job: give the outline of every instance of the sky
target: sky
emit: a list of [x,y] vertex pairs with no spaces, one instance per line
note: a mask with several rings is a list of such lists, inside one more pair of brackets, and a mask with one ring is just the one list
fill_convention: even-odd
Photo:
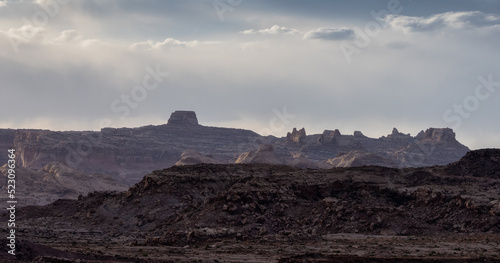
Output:
[[339,129],[342,134],[351,134],[356,130],[375,138],[391,133],[393,127],[404,133],[414,135],[430,127],[454,129],[458,140],[470,148],[500,148],[500,0],[443,0],[439,1],[397,0],[336,1],[260,0],[0,0],[0,128],[32,128],[58,130],[99,130],[104,127],[133,127],[164,124],[174,110],[193,110],[201,125],[250,129],[263,135],[284,136],[295,127],[304,128],[308,134],[321,133],[325,130]]

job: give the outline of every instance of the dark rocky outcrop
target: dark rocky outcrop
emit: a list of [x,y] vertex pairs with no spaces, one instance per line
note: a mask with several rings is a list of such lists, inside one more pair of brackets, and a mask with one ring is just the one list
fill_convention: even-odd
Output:
[[460,161],[447,165],[445,171],[451,174],[463,176],[485,177],[500,178],[500,149],[480,149],[482,150],[471,151],[466,154]]
[[360,131],[354,131],[353,136],[354,134],[354,137],[362,138],[366,138],[366,136]]
[[194,111],[176,111],[171,114],[171,115],[167,123],[167,125],[182,126],[198,125],[198,121],[196,115]]

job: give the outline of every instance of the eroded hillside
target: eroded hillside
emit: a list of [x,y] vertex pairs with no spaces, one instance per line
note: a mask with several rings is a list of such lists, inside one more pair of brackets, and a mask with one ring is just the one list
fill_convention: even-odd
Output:
[[[500,150],[482,150],[469,153],[459,162],[445,166],[397,169],[372,166],[315,170],[305,170],[282,165],[248,164],[226,165],[203,164],[175,167],[150,173],[126,192],[94,193],[77,200],[60,200],[45,207],[31,207],[21,210],[20,215],[24,236],[31,241],[67,250],[66,242],[73,242],[78,249],[94,245],[129,248],[131,257],[141,247],[150,251],[162,251],[149,255],[157,259],[166,259],[164,254],[182,261],[190,258],[177,257],[176,253],[191,255],[193,260],[210,258],[220,260],[220,253],[229,258],[246,255],[260,262],[291,260],[315,252],[318,259],[338,255],[353,255],[376,257],[396,256],[400,258],[425,258],[431,256],[439,258],[500,258],[498,248],[500,225]],[[494,174],[481,174],[486,169]],[[387,261],[365,261],[370,262],[391,262]]]

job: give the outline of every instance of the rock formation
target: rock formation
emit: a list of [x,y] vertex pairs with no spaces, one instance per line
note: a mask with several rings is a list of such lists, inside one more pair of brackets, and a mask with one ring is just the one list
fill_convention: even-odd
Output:
[[257,151],[253,150],[250,151],[242,154],[239,156],[235,163],[240,163],[244,164],[253,163],[259,163],[264,164],[262,163],[271,164],[282,164],[282,161],[277,158],[274,149],[273,145],[267,144],[262,144],[264,145],[260,145]]
[[212,156],[208,155],[204,155],[194,150],[185,150],[181,155],[181,159],[177,162],[174,164],[178,166],[181,165],[192,165],[202,163],[207,163],[218,164],[223,163],[222,161],[214,159]]
[[286,136],[286,141],[289,142],[293,142],[300,145],[305,143],[306,135],[305,129],[303,128],[299,130],[298,131],[295,127],[292,132],[288,132]]
[[171,114],[171,115],[167,123],[167,125],[183,126],[198,125],[198,121],[196,115],[194,111],[176,111]]
[[[58,132],[46,130],[21,129],[17,130],[7,129],[0,129],[0,145],[6,149],[15,147],[17,165],[24,168],[40,169],[50,162],[62,162],[87,174],[100,173],[112,175],[117,181],[131,185],[141,180],[143,174],[153,170],[170,167],[183,158],[182,153],[190,149],[206,156],[198,156],[181,162],[188,163],[205,162],[209,161],[208,156],[223,163],[233,163],[243,154],[264,144],[272,145],[272,153],[255,150],[241,159],[263,162],[267,160],[272,163],[296,164],[302,167],[314,167],[321,162],[363,165],[374,164],[385,164],[395,167],[420,167],[432,165],[443,165],[458,161],[469,149],[456,141],[454,132],[450,129],[431,128],[420,133],[415,137],[401,133],[396,129],[389,135],[378,139],[366,137],[358,131],[351,135],[342,135],[339,130],[326,130],[321,134],[307,135],[304,128],[299,130],[295,128],[284,137],[261,136],[249,130],[211,127],[200,125],[194,112],[190,111],[177,111],[172,113],[167,124],[134,128],[104,128],[99,131],[72,131]],[[340,153],[350,153],[349,157],[354,161],[331,161]],[[6,155],[0,155],[0,160],[6,161]]]
[[339,130],[337,129],[333,130],[335,131],[327,130],[325,130],[318,140],[321,144],[326,145],[331,145],[336,143],[337,141],[336,139],[341,137],[342,136]]
[[490,177],[500,179],[500,149],[483,149],[479,150],[473,151],[467,153],[460,161],[447,165],[445,171],[451,174],[463,176],[484,177]]
[[393,167],[397,164],[394,160],[388,159],[376,154],[363,151],[355,150],[345,154],[340,152],[335,158],[329,159],[325,161],[318,163],[318,167],[323,169],[327,169],[335,167],[355,167],[371,165],[376,166]]
[[[181,159],[182,153],[186,150],[191,149],[211,156],[217,160],[230,160],[236,154],[240,154],[253,148],[258,148],[260,135],[248,130],[211,127],[207,127],[197,124],[195,112],[179,111],[172,114],[167,124],[155,126],[147,126],[136,128],[104,128],[97,132],[87,131],[56,132],[45,130],[29,130],[23,129],[15,130],[11,137],[6,136],[2,139],[7,145],[10,139],[12,144],[15,148],[18,166],[35,169],[40,169],[51,161],[62,162],[87,174],[96,173],[105,173],[111,175],[118,181],[131,185],[142,179],[143,174],[153,170],[172,166]],[[5,133],[6,129],[0,131]]]
[[[81,195],[86,195],[90,192],[99,191],[124,191],[129,188],[125,185],[115,181],[111,176],[103,174],[86,174],[70,167],[62,163],[55,162],[51,162],[39,170],[20,167],[16,168],[16,176],[18,180],[16,187],[18,206],[35,205],[45,205],[53,202],[59,199],[76,199]],[[7,192],[5,179],[8,174],[8,167],[5,165],[0,168],[0,174],[3,178],[0,181],[0,187],[2,191]]]
[[401,133],[396,129],[398,128],[393,128],[392,133],[388,135],[386,136],[388,137],[383,137],[381,138],[386,138],[390,140],[403,140],[414,139],[409,135],[411,134],[405,134]]
[[368,138],[360,131],[354,131],[353,135],[355,136],[353,137],[362,138]]

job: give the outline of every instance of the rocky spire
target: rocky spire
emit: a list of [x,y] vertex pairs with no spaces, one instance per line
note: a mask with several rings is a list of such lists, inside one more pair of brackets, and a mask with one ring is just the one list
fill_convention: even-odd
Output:
[[293,128],[293,130],[290,134],[290,132],[287,133],[286,140],[288,142],[294,142],[298,144],[306,143],[305,142],[306,136],[306,132],[304,128],[298,130],[295,128]]

